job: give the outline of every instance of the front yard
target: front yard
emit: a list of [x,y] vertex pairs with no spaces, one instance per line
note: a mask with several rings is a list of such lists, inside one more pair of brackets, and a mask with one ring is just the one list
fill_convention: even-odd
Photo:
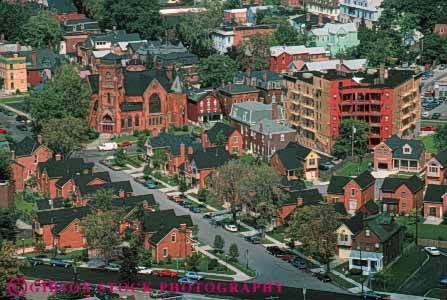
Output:
[[434,135],[429,135],[422,138],[423,145],[424,144],[427,151],[433,154],[437,154],[438,151],[437,148],[434,143]]
[[210,251],[212,254],[240,270],[246,274],[253,277],[256,276],[256,271],[252,269],[249,266],[247,269],[246,265],[242,264],[238,261],[231,260],[228,255],[226,255],[214,250]]
[[369,165],[373,163],[371,159],[365,159],[360,162],[346,162],[340,169],[336,170],[336,174],[340,176],[356,176],[363,172],[363,171],[368,170]]
[[[419,238],[426,239],[430,239],[447,241],[447,225],[438,225],[422,224],[423,222],[422,217],[418,226],[418,234]],[[396,217],[396,221],[401,225],[406,227],[406,231],[410,233],[414,238],[416,231],[416,227],[413,220],[406,216],[400,216]]]

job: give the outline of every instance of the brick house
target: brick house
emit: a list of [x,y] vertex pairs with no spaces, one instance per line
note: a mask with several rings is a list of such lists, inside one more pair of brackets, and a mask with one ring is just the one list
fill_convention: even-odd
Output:
[[307,48],[306,46],[299,45],[301,46],[279,46],[271,47],[270,50],[271,55],[270,60],[270,71],[274,72],[279,73],[287,72],[291,63],[298,61],[322,61],[329,60],[330,56],[328,51],[327,51],[322,47],[311,47]]
[[206,177],[210,174],[217,168],[225,164],[230,160],[235,158],[235,156],[229,154],[225,147],[219,146],[218,147],[208,148],[194,152],[192,155],[188,155],[188,159],[185,165],[185,173],[186,181],[194,187],[198,187],[200,189],[206,188]]
[[72,56],[76,56],[77,50],[77,44],[85,42],[88,38],[89,34],[99,34],[101,30],[97,21],[87,18],[78,18],[76,19],[66,19],[61,22],[62,40],[60,46],[59,54]]
[[50,81],[53,77],[56,71],[57,67],[61,65],[63,62],[61,55],[55,53],[50,49],[44,48],[31,51],[31,52],[27,57],[27,71],[28,83],[31,87],[35,87]]
[[279,74],[271,71],[270,70],[256,71],[247,70],[245,73],[241,72],[237,74],[235,80],[234,84],[243,84],[254,87],[259,90],[259,100],[264,103],[268,104],[273,103],[282,103],[282,79]]
[[429,184],[426,190],[423,202],[424,216],[426,218],[437,220],[442,220],[447,213],[447,185],[439,185]]
[[441,36],[446,36],[447,34],[447,24],[435,24],[434,30],[434,34],[435,33]]
[[68,182],[75,174],[88,174],[94,172],[94,163],[85,163],[82,158],[75,158],[62,160],[60,154],[56,154],[55,158],[51,158],[45,162],[38,162],[37,167],[37,183],[39,191],[45,194],[52,199],[61,197],[60,192],[58,195],[58,186],[62,182]]
[[208,89],[203,89],[193,90],[188,93],[187,104],[187,110],[188,120],[195,124],[199,124],[216,122],[222,119],[221,105],[213,91],[213,89]]
[[331,203],[336,203],[338,202],[343,203],[347,212],[354,214],[367,202],[375,199],[375,179],[369,171],[365,171],[354,178],[346,176],[332,176],[327,191],[327,200]]
[[244,143],[243,138],[240,132],[236,129],[224,123],[218,122],[211,128],[207,130],[202,129],[201,136],[202,147],[203,149],[215,147],[220,145],[224,145],[229,153],[239,156],[243,154],[244,147]]
[[111,55],[102,59],[98,67],[99,75],[91,75],[87,77],[92,92],[89,113],[89,127],[103,133],[112,134],[131,134],[136,130],[150,130],[156,137],[162,130],[172,126],[183,126],[187,124],[187,104],[186,95],[183,91],[182,85],[178,75],[173,82],[169,80],[165,72],[160,70],[146,70],[144,65],[129,63],[126,68],[122,67],[119,57]]
[[[74,186],[74,192],[72,197],[74,206],[84,206],[90,203],[93,196],[96,192],[103,190],[108,190],[112,191],[114,198],[124,198],[129,197],[133,195],[133,190],[131,185],[129,181],[123,181],[107,182],[107,176],[97,176],[96,178],[89,182],[85,184],[85,183]],[[77,182],[79,183],[79,179]]]
[[146,213],[141,221],[141,228],[137,228],[143,237],[145,249],[150,249],[152,252],[152,258],[159,262],[164,260],[169,257],[173,259],[179,258],[184,259],[190,256],[197,251],[197,242],[192,237],[192,231],[193,223],[190,215],[177,216],[173,210],[164,210],[156,212]]
[[247,23],[247,8],[239,8],[237,9],[232,9],[224,10],[224,22],[227,23],[231,23],[233,22],[241,24],[246,23]]
[[318,166],[320,159],[320,155],[311,149],[294,142],[290,142],[284,149],[278,150],[273,155],[270,164],[280,175],[285,176],[289,180],[297,179],[302,177],[306,180],[313,180],[318,178],[319,174]]
[[145,145],[146,147],[146,155],[149,162],[152,165],[159,154],[164,157],[163,161],[161,162],[160,169],[167,172],[172,175],[175,174],[179,174],[180,170],[184,170],[184,165],[187,160],[187,156],[192,154],[202,148],[200,141],[188,134],[182,135],[177,135],[163,132],[155,137],[149,138]]
[[380,143],[374,147],[374,170],[376,171],[381,169],[390,171],[394,170],[408,172],[421,172],[425,167],[426,154],[424,145],[422,141],[411,139],[404,139],[400,138],[396,135],[392,135],[392,136]]
[[403,248],[403,241],[404,233],[401,226],[395,222],[393,218],[385,214],[375,216],[366,218],[366,220],[362,221],[363,225],[359,231],[354,235],[354,239],[349,257],[349,270],[354,269],[363,269],[364,275],[380,272],[385,266],[401,255]]
[[317,189],[310,189],[306,190],[299,190],[290,192],[287,196],[286,200],[283,201],[277,211],[276,226],[281,226],[285,225],[288,218],[292,215],[296,208],[305,205],[319,205],[325,202],[324,201],[323,197]]
[[181,74],[183,80],[188,82],[194,85],[200,83],[200,77],[196,70],[196,66],[199,62],[198,56],[190,52],[187,51],[183,52],[176,52],[157,54],[154,58],[154,64],[155,68],[161,70],[165,71],[169,80],[174,80],[177,74]]
[[425,184],[447,184],[447,151],[441,151],[430,159],[428,161],[426,165]]
[[384,179],[381,189],[381,197],[383,212],[386,212],[394,214],[402,214],[409,215],[412,209],[418,209],[423,207],[423,199],[424,183],[418,176],[414,175],[409,178],[402,178],[388,177]]
[[259,102],[259,90],[253,87],[243,84],[230,84],[226,85],[226,86],[222,84],[216,91],[218,99],[219,99],[224,110],[224,114],[228,115],[231,112],[233,104],[241,103],[246,102]]
[[35,139],[27,136],[13,146],[11,150],[11,155],[13,176],[16,191],[20,191],[24,190],[26,181],[32,176],[37,177],[37,164],[40,162],[45,162],[53,157],[53,152],[43,144],[41,136],[39,136]]

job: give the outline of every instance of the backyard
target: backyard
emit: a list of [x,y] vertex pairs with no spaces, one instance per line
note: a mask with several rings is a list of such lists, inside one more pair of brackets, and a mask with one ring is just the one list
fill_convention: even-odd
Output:
[[363,171],[368,170],[369,166],[373,163],[371,159],[365,159],[359,162],[347,162],[343,164],[340,168],[336,170],[336,174],[339,176],[356,176],[363,172]]
[[[418,225],[418,237],[424,239],[430,239],[447,241],[447,225],[438,225],[422,224],[423,220],[420,220],[420,223]],[[405,216],[396,217],[396,221],[401,225],[406,227],[406,231],[410,233],[414,238],[416,231],[416,227],[413,220],[409,217]]]
[[434,135],[429,135],[422,138],[422,142],[423,142],[427,151],[431,153],[436,154],[438,151],[434,143]]

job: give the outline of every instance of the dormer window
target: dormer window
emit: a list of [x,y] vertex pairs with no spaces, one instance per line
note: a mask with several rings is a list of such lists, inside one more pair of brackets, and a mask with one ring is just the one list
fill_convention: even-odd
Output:
[[365,236],[368,237],[370,236],[370,230],[365,230]]
[[404,146],[403,149],[403,153],[406,154],[410,154],[411,152],[411,148],[408,146]]

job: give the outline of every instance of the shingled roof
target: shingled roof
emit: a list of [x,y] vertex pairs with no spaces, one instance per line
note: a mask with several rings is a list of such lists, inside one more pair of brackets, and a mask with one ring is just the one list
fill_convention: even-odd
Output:
[[37,219],[40,225],[40,226],[53,224],[55,225],[52,230],[54,234],[58,234],[70,224],[73,220],[78,219],[80,220],[85,217],[91,212],[91,208],[87,206],[83,207],[69,208],[41,211],[36,213]]
[[447,167],[447,150],[443,150],[445,151],[440,151],[436,156],[435,154],[435,158],[443,167]]
[[82,195],[86,196],[95,194],[97,191],[102,190],[112,190],[117,197],[120,191],[124,191],[126,193],[132,193],[133,191],[130,181],[120,181],[118,182],[109,182],[104,184],[92,185],[79,186],[78,188],[81,194]]
[[[415,160],[419,160],[425,148],[424,144],[420,140],[408,139],[401,139],[397,135],[393,135],[384,141],[385,144],[393,150],[392,157],[395,158]],[[404,153],[403,148],[407,143],[412,149],[411,153]]]
[[358,213],[349,219],[343,221],[343,224],[347,226],[349,229],[354,235],[361,231],[364,226],[365,221],[366,217],[362,212]]
[[80,174],[85,170],[91,171],[94,166],[94,163],[85,163],[83,158],[74,158],[63,160],[57,160],[53,158],[45,162],[38,163],[38,168],[41,173],[45,171],[48,175],[49,178],[70,178],[75,175],[79,173]]
[[[145,202],[150,206],[153,207],[157,205],[153,194],[146,194],[144,195],[132,196],[121,198],[113,198],[112,201],[112,205],[115,207],[123,208],[126,212],[129,212],[136,207],[141,204]],[[88,205],[94,208],[96,207],[94,202],[90,201]]]
[[447,185],[437,185],[429,184],[426,191],[424,198],[424,202],[437,203],[442,203],[443,201],[443,197],[447,192]]
[[37,210],[39,211],[43,210],[56,209],[64,208],[64,199],[62,198],[58,198],[52,199],[40,198],[42,199],[38,199],[35,201]]
[[214,147],[201,150],[194,152],[190,157],[190,161],[195,163],[197,170],[214,169],[218,167],[223,165],[231,159],[235,158],[235,156],[230,155],[224,147],[220,146],[218,147]]
[[365,228],[368,228],[375,233],[375,234],[382,243],[388,240],[398,232],[401,230],[401,226],[394,221],[392,217],[386,214],[382,214],[373,218],[369,218],[366,222]]
[[382,192],[389,193],[394,193],[400,186],[404,185],[414,194],[424,188],[424,182],[416,175],[414,175],[409,178],[388,177],[384,179],[383,183],[381,188]]
[[157,136],[150,138],[147,143],[154,149],[169,149],[173,155],[178,156],[180,153],[180,145],[185,145],[185,147],[193,147],[194,151],[202,149],[200,142],[190,135],[189,134],[179,135],[175,135],[170,133],[162,132]]
[[363,190],[364,190],[370,186],[375,183],[375,179],[371,174],[369,171],[365,171],[362,173],[354,178],[346,176],[332,176],[328,187],[327,193],[330,194],[344,194],[344,187],[352,180],[353,180],[358,184],[362,191]]
[[232,127],[229,125],[219,122],[218,122],[210,129],[206,131],[206,135],[207,135],[209,141],[213,144],[217,144],[219,143],[218,139],[219,135],[224,135],[222,136],[226,139],[223,141],[219,141],[224,143],[225,145],[228,141],[228,138],[233,134],[236,129]]
[[42,145],[38,143],[37,139],[32,138],[28,136],[26,136],[12,147],[15,152],[15,157],[29,156],[31,155]]
[[275,156],[276,154],[284,166],[288,170],[294,170],[302,167],[302,163],[312,150],[300,144],[294,142],[290,142],[286,147],[280,150],[276,151]]
[[296,204],[297,200],[301,198],[303,201],[303,205],[316,205],[320,204],[324,201],[323,197],[319,191],[318,189],[305,189],[307,190],[302,190],[294,191],[290,192],[287,198],[283,201],[282,205]]
[[142,96],[150,84],[153,80],[157,80],[168,93],[171,89],[171,84],[164,71],[160,70],[147,70],[145,71],[124,71],[124,86],[125,92],[127,96]]
[[142,222],[142,231],[146,233],[154,233],[149,240],[153,243],[157,243],[173,229],[175,228],[180,229],[180,225],[184,224],[189,228],[193,226],[193,223],[190,215],[185,215],[177,216],[174,210],[164,210],[156,212],[145,213]]
[[105,171],[106,172],[100,172],[85,174],[81,174],[73,176],[73,179],[75,184],[78,188],[82,188],[86,186],[91,182],[96,179],[99,179],[105,182],[111,182],[111,180],[109,172]]

